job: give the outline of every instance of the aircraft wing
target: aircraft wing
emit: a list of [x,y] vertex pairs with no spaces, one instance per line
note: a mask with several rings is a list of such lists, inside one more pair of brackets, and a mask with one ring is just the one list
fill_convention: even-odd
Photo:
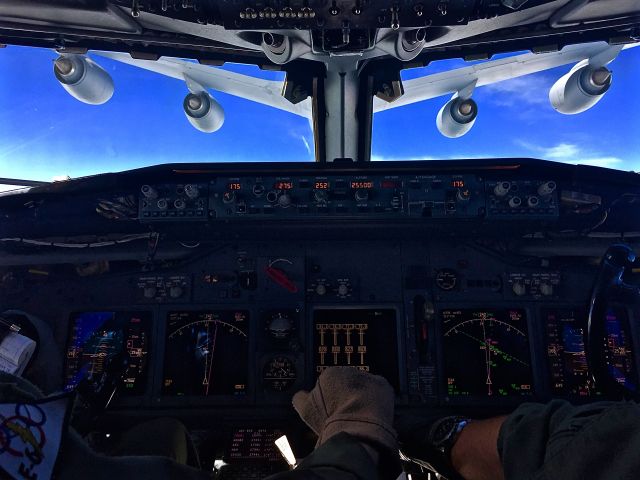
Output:
[[440,96],[470,89],[550,69],[564,65],[577,63],[586,59],[596,59],[603,65],[613,60],[622,49],[640,46],[640,43],[612,46],[604,42],[569,46],[557,52],[537,54],[529,53],[481,63],[466,67],[403,81],[404,95],[390,103],[378,98],[374,98],[374,113],[426,100]]
[[163,57],[155,61],[134,59],[128,54],[116,52],[94,52],[93,54],[108,58],[183,81],[189,86],[194,82],[206,89],[211,89],[253,101],[308,118],[311,118],[311,103],[309,99],[294,105],[282,96],[283,82],[279,81],[266,80],[184,60]]

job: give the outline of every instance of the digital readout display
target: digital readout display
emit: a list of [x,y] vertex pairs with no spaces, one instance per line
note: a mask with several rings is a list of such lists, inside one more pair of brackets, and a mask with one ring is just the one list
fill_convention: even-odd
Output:
[[386,189],[390,189],[399,188],[402,186],[402,182],[398,180],[383,180],[381,183],[381,188]]
[[454,188],[464,188],[465,186],[465,181],[462,179],[455,179],[451,181],[451,187]]
[[325,190],[330,188],[330,183],[326,181],[316,181],[314,185],[314,189],[319,190]]
[[238,182],[231,182],[233,183],[229,183],[227,187],[228,190],[241,190],[241,184]]
[[279,190],[288,190],[293,189],[293,182],[289,181],[277,181],[274,185],[274,189]]
[[353,181],[350,183],[351,189],[372,189],[374,184],[373,185],[373,181],[369,181],[367,180],[365,181]]

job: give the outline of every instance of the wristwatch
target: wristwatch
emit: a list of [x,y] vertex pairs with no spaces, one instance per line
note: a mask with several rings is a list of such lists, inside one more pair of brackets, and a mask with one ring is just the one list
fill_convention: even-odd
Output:
[[459,416],[449,416],[437,420],[431,427],[427,437],[429,443],[443,454],[446,461],[451,465],[451,451],[462,430],[469,424],[470,418]]

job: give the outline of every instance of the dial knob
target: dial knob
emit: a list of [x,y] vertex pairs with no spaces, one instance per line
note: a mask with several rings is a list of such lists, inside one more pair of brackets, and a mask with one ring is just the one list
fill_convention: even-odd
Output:
[[152,187],[149,185],[143,185],[141,188],[141,192],[146,198],[151,199],[157,198],[158,195],[156,190]]
[[328,192],[325,190],[315,190],[313,194],[314,198],[314,200],[318,203],[325,203],[328,199]]
[[539,204],[539,199],[537,196],[533,196],[528,197],[527,202],[528,206],[533,208],[538,206]]
[[154,285],[151,285],[144,287],[143,294],[144,297],[149,299],[154,298],[155,298],[157,290],[155,286]]
[[522,296],[526,294],[526,286],[520,282],[514,282],[512,286],[512,289],[515,295],[520,296]]
[[512,208],[517,208],[521,206],[522,202],[521,198],[517,196],[513,196],[509,201],[509,206]]
[[172,298],[177,298],[181,297],[183,293],[183,288],[178,285],[174,285],[170,287],[169,292],[169,296]]
[[338,295],[342,296],[346,296],[349,292],[349,288],[348,285],[344,284],[340,284],[338,288]]
[[556,183],[552,181],[547,181],[539,186],[537,191],[539,195],[544,196],[545,196],[549,195],[555,191],[556,187]]
[[505,181],[503,182],[499,182],[494,188],[494,194],[499,197],[505,196],[509,191],[511,189],[511,185],[510,182]]
[[230,203],[232,203],[235,199],[235,192],[233,191],[225,191],[223,195],[223,202],[227,204]]
[[188,198],[193,199],[197,198],[199,195],[199,189],[197,185],[190,184],[186,184],[184,188],[185,193]]
[[325,295],[327,290],[325,285],[323,284],[318,284],[316,287],[315,291],[317,295],[321,296]]
[[166,199],[159,199],[157,202],[157,208],[161,210],[166,210],[168,207],[168,203]]
[[356,201],[362,202],[363,201],[367,201],[369,198],[369,193],[367,190],[361,189],[357,189],[354,195]]
[[470,190],[466,189],[458,189],[456,196],[459,201],[469,201],[471,197],[471,193]]
[[291,197],[288,193],[283,193],[278,199],[278,204],[282,207],[286,208],[290,206],[292,201]]
[[544,282],[540,284],[540,293],[544,296],[552,296],[554,292],[554,286],[546,282]]
[[253,193],[256,197],[259,197],[263,195],[265,191],[265,189],[264,185],[260,184],[255,184],[252,189]]
[[176,199],[174,202],[174,207],[179,210],[182,210],[186,208],[186,203],[184,200],[180,199]]

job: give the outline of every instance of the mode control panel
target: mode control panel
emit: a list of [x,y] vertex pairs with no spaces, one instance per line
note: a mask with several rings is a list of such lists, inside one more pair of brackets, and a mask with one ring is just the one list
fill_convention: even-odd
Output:
[[141,222],[229,219],[291,220],[331,218],[362,219],[415,219],[421,221],[428,219],[481,219],[489,216],[510,219],[553,218],[559,215],[557,188],[555,181],[527,180],[488,180],[479,175],[466,173],[415,174],[390,175],[368,174],[236,176],[215,177],[204,183],[168,185],[143,185],[140,190],[139,217]]

